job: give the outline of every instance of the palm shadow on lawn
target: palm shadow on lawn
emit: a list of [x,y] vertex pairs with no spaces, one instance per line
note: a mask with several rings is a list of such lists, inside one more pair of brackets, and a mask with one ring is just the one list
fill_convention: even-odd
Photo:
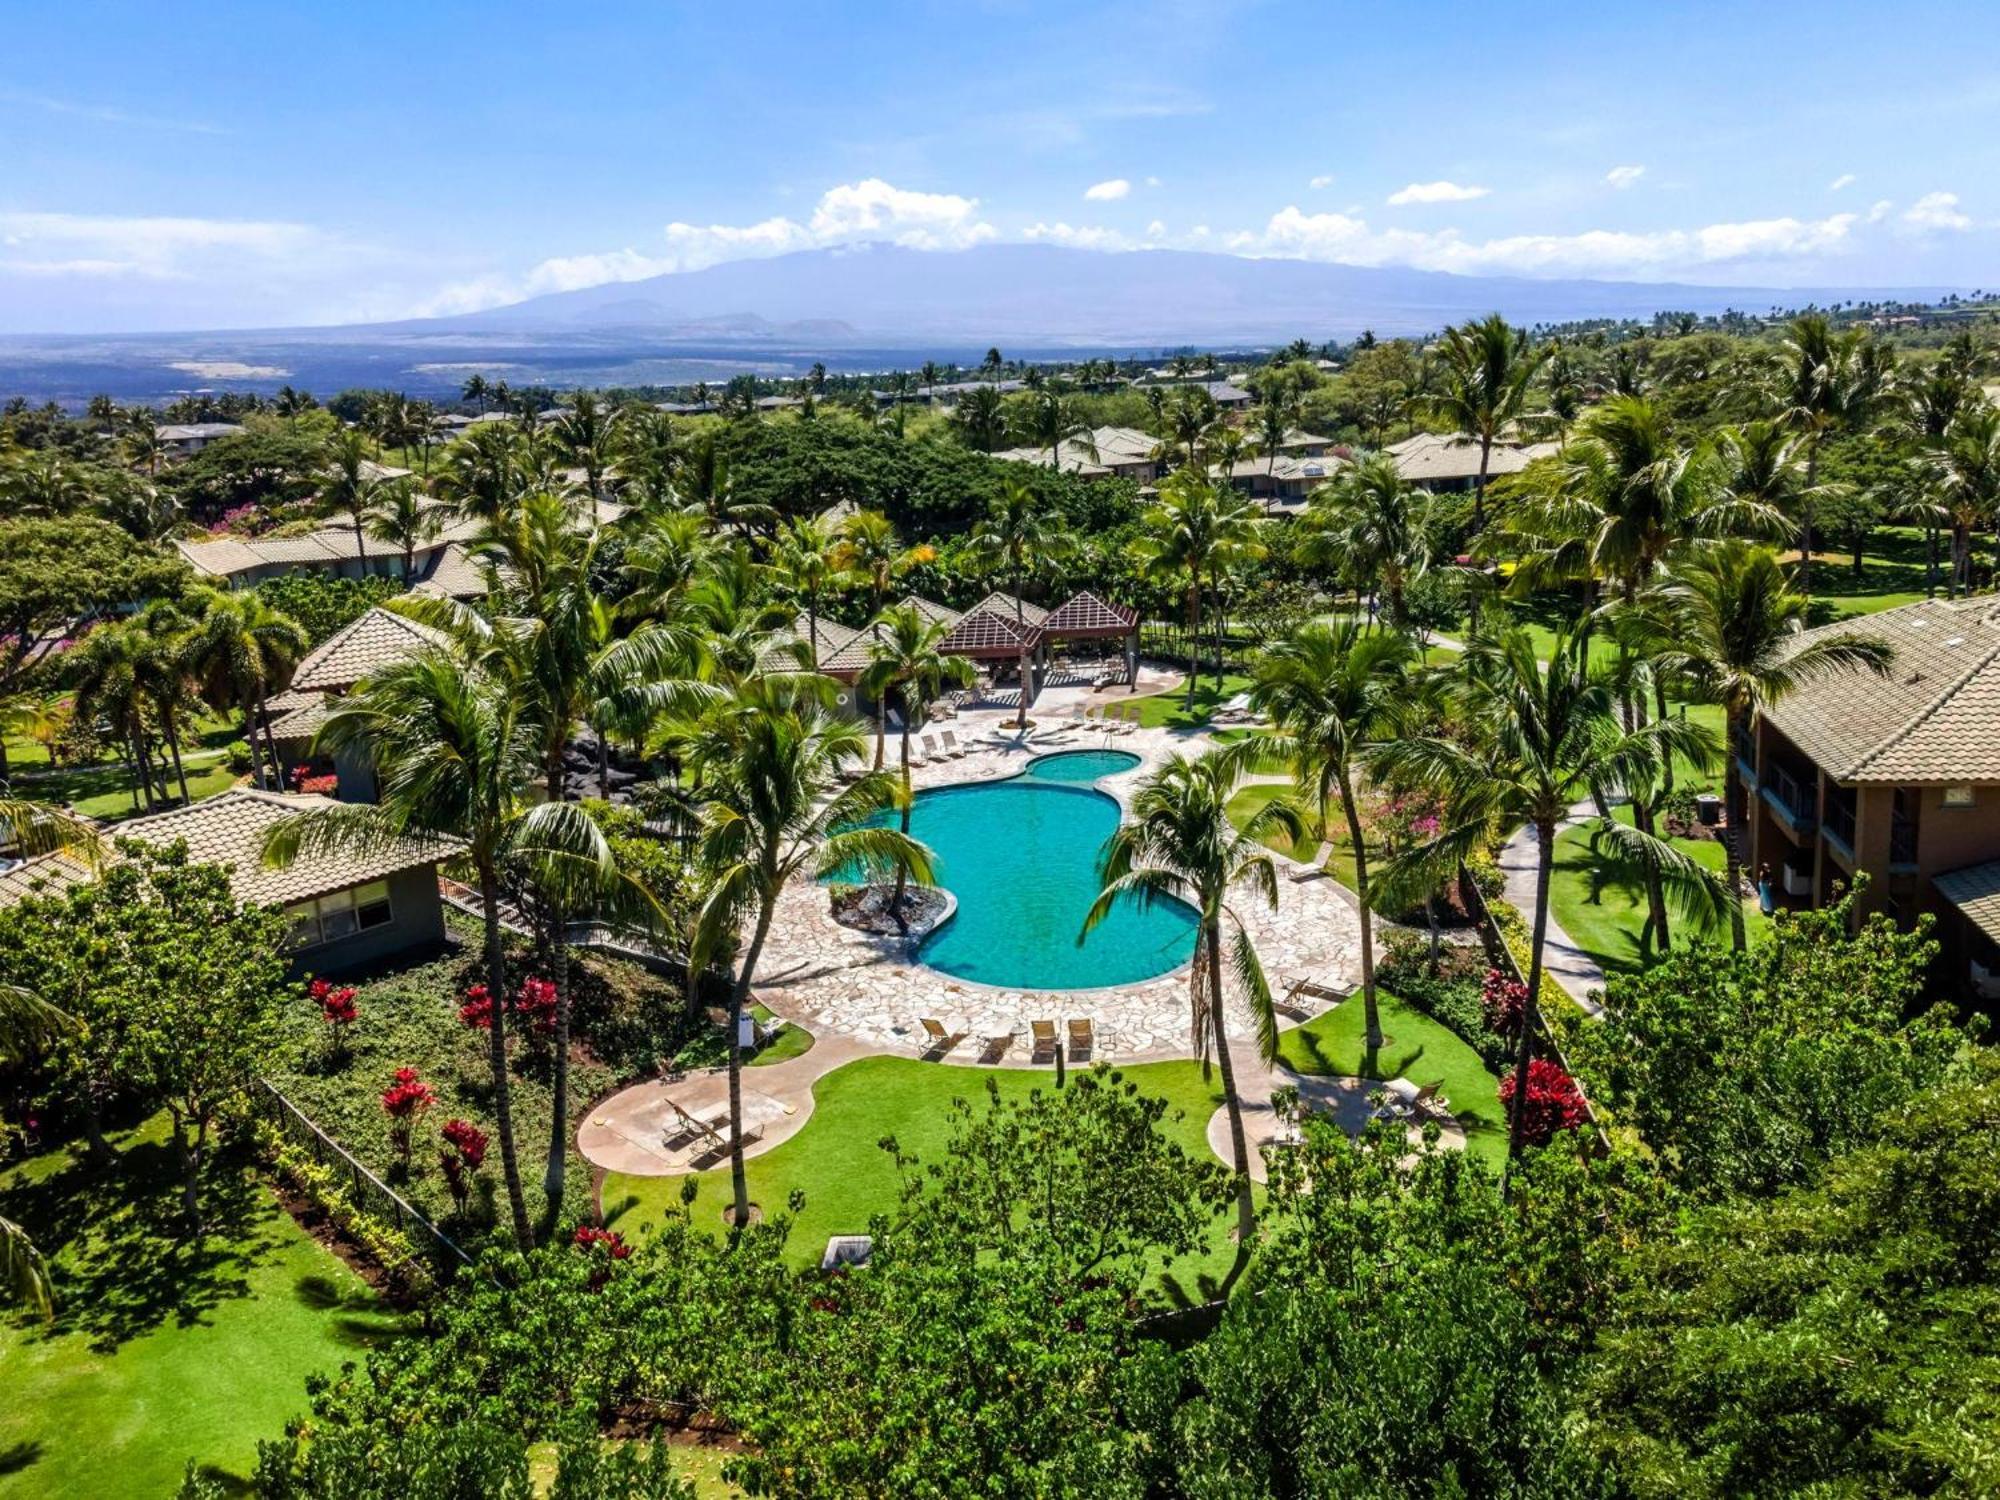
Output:
[[219,1305],[250,1294],[249,1273],[282,1247],[276,1219],[283,1212],[255,1178],[227,1156],[217,1160],[202,1182],[203,1233],[184,1236],[180,1207],[180,1171],[171,1145],[145,1140],[125,1146],[115,1163],[99,1170],[81,1159],[39,1181],[11,1184],[7,1196],[20,1222],[51,1258],[58,1304],[47,1335],[81,1334],[100,1353],[112,1352],[125,1342],[168,1325],[187,1327],[199,1324]]

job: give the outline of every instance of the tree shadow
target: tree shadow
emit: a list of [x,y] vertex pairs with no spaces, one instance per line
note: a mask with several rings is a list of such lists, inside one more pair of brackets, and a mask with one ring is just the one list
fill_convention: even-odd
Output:
[[44,1445],[39,1439],[33,1439],[0,1447],[0,1477],[25,1471],[40,1461]]

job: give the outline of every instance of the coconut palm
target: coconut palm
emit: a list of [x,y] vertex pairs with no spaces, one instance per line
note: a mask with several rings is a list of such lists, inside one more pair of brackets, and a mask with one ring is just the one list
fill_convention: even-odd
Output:
[[837,540],[828,526],[819,518],[796,518],[782,525],[768,567],[778,585],[805,603],[808,626],[806,641],[810,670],[818,671],[820,601],[849,571],[843,559],[843,543]]
[[1094,461],[1098,455],[1093,430],[1074,399],[1052,386],[1047,386],[1029,392],[1019,413],[1023,432],[1034,445],[1048,450],[1051,468],[1062,468],[1060,449],[1065,443],[1073,445]]
[[1017,603],[1017,623],[1024,623],[1022,604],[1027,579],[1037,570],[1069,554],[1074,543],[1061,518],[1045,506],[1034,488],[1021,478],[1008,478],[970,538],[970,552],[977,565],[988,572],[1001,572],[1008,578]]
[[1164,418],[1168,440],[1180,447],[1184,466],[1197,467],[1199,450],[1215,431],[1220,420],[1218,406],[1205,386],[1182,386],[1174,391],[1165,408]]
[[[903,794],[901,801],[901,830],[907,837],[910,827],[910,738],[914,711],[937,696],[945,685],[970,686],[977,674],[969,658],[945,654],[939,649],[953,627],[942,621],[932,621],[912,606],[896,606],[877,617],[869,632],[869,664],[859,676],[857,687],[878,704],[875,768],[881,768],[883,757],[883,734],[888,696],[896,695],[901,711],[900,763]],[[906,872],[899,869],[892,910],[901,923]]]
[[1406,589],[1427,571],[1431,560],[1433,503],[1428,493],[1406,481],[1389,455],[1375,453],[1341,469],[1332,481],[1316,491],[1300,522],[1297,558],[1305,566],[1347,571],[1351,576],[1380,581],[1390,623],[1400,628],[1407,624]]
[[[721,553],[686,594],[687,620],[700,631],[704,678],[725,685],[742,683],[756,674],[765,657],[795,623],[794,613],[781,602],[771,598],[746,550],[739,545]],[[784,664],[806,671],[808,654],[802,641]]]
[[588,391],[578,391],[571,396],[564,411],[552,423],[556,448],[570,463],[583,469],[593,525],[597,522],[605,475],[610,465],[615,438],[615,415],[606,409],[598,397]]
[[[1676,565],[1662,591],[1676,644],[1663,663],[1689,683],[1698,699],[1722,706],[1725,722],[1725,805],[1732,823],[1745,803],[1735,746],[1746,743],[1755,716],[1808,682],[1857,669],[1886,674],[1894,652],[1880,641],[1848,635],[1802,639],[1810,601],[1789,588],[1774,555],[1765,549],[1733,541],[1691,554]],[[1739,829],[1731,828],[1732,837],[1724,841],[1728,889],[1734,896],[1741,884]],[[1732,941],[1738,952],[1746,947],[1741,902],[1731,901]]]
[[157,788],[152,760],[156,720],[151,682],[158,663],[157,648],[135,624],[122,621],[98,626],[62,658],[64,683],[74,691],[75,712],[85,723],[102,724],[130,758],[135,771],[134,806],[152,810],[166,791],[164,774],[160,776]]
[[540,864],[608,882],[617,870],[607,839],[578,804],[542,799],[544,732],[533,696],[455,650],[433,648],[382,670],[336,701],[315,741],[316,753],[362,755],[375,767],[379,801],[312,810],[274,826],[265,849],[266,861],[283,867],[302,855],[375,849],[410,837],[457,840],[451,861],[469,874],[483,905],[485,980],[494,1000],[489,1043],[493,1109],[515,1239],[524,1248],[534,1244],[521,1182],[512,1116],[504,999],[509,993],[500,910],[504,878],[510,867]]
[[[1453,810],[1453,820],[1434,838],[1399,855],[1384,869],[1383,892],[1390,899],[1436,887],[1492,836],[1493,830],[1525,823],[1534,830],[1538,846],[1537,889],[1525,1007],[1515,1069],[1516,1098],[1524,1100],[1539,1013],[1556,832],[1574,804],[1586,797],[1601,799],[1614,787],[1653,780],[1668,755],[1703,762],[1715,753],[1710,735],[1685,719],[1667,718],[1627,732],[1621,725],[1616,694],[1607,675],[1589,662],[1590,620],[1555,634],[1546,668],[1538,661],[1533,636],[1516,627],[1487,642],[1475,640],[1448,685],[1459,738],[1439,734],[1401,738],[1381,748],[1374,759],[1374,774],[1391,784],[1437,790]],[[1630,862],[1657,873],[1667,888],[1696,921],[1719,921],[1732,894],[1688,856],[1658,839],[1606,816],[1596,824],[1597,836]],[[1520,1152],[1525,1109],[1514,1111],[1509,1157]]]
[[[200,606],[188,645],[190,660],[205,701],[220,712],[234,706],[242,711],[245,737],[252,754],[252,767],[261,787],[283,784],[266,704],[270,695],[284,690],[310,642],[302,627],[253,592],[211,592],[189,603]],[[257,729],[264,727],[264,749],[269,768],[269,780],[257,753]]]
[[460,518],[494,523],[516,504],[528,484],[527,442],[510,423],[492,422],[477,424],[448,449],[434,482],[436,491]]
[[165,455],[165,446],[158,432],[158,425],[151,410],[142,407],[131,410],[127,415],[124,445],[128,461],[136,468],[142,469],[150,476],[157,475],[160,461]]
[[1267,394],[1267,398],[1258,409],[1254,434],[1257,447],[1261,449],[1267,464],[1267,476],[1274,473],[1275,460],[1282,450],[1290,430],[1295,409],[1295,399],[1291,386],[1275,386]]
[[840,773],[866,755],[866,735],[858,722],[834,711],[832,680],[806,673],[752,677],[674,736],[702,791],[690,814],[699,832],[694,859],[708,883],[690,952],[690,972],[703,974],[747,925],[751,935],[738,960],[728,1008],[730,1139],[734,1226],[740,1231],[750,1211],[743,1156],[740,1052],[735,1043],[780,895],[794,879],[855,870],[878,876],[894,869],[927,883],[932,872],[929,852],[896,829],[875,825],[870,817],[902,800],[896,778],[875,770],[842,787]]
[[861,510],[846,517],[839,526],[834,562],[837,569],[867,584],[871,614],[880,612],[896,579],[911,568],[935,560],[936,549],[926,544],[905,547],[887,516],[876,510]]
[[1479,461],[1475,482],[1474,532],[1484,528],[1484,506],[1492,445],[1528,410],[1536,374],[1552,352],[1549,345],[1533,346],[1526,331],[1513,328],[1497,312],[1484,319],[1446,330],[1439,344],[1437,366],[1443,388],[1416,397],[1413,404],[1430,418],[1451,424],[1461,436],[1479,445]]
[[437,538],[442,528],[442,514],[415,486],[405,480],[386,483],[376,488],[368,500],[365,518],[366,533],[377,541],[396,548],[402,558],[402,576],[406,583],[414,576],[414,551]]
[[621,522],[626,538],[622,571],[624,594],[619,611],[633,621],[679,619],[691,590],[726,550],[699,510],[647,509]]
[[952,427],[967,446],[989,454],[1004,445],[1006,434],[1006,418],[1004,401],[998,389],[990,386],[975,386],[962,394],[949,418]]
[[1081,929],[1086,936],[1123,900],[1179,900],[1193,908],[1198,920],[1197,946],[1190,974],[1191,1041],[1206,1078],[1212,1056],[1220,1071],[1236,1178],[1239,1253],[1248,1251],[1255,1225],[1248,1149],[1223,1008],[1224,950],[1254,1024],[1258,1052],[1267,1064],[1277,1060],[1278,1030],[1271,994],[1255,946],[1230,898],[1238,893],[1276,908],[1278,891],[1277,865],[1258,837],[1276,829],[1298,838],[1304,823],[1283,800],[1273,800],[1240,832],[1229,815],[1228,801],[1264,749],[1252,738],[1193,759],[1178,752],[1142,781],[1133,796],[1131,821],[1120,826],[1107,844],[1100,865],[1100,888]]
[[1858,424],[1882,399],[1890,366],[1886,348],[1870,343],[1859,326],[1837,333],[1824,313],[1812,312],[1793,318],[1771,372],[1770,401],[1776,406],[1780,420],[1804,436],[1806,468],[1800,518],[1799,589],[1810,596],[1814,544],[1813,501],[1817,490],[1819,461],[1825,439]]
[[1972,536],[1976,527],[1992,527],[2000,516],[2000,410],[1982,403],[1961,414],[1947,431],[1939,451],[1931,459],[1929,468],[1938,502],[1951,535],[1951,565],[1947,593],[1970,592],[1972,585]]
[[1373,757],[1401,728],[1410,694],[1407,671],[1416,654],[1407,637],[1395,632],[1363,633],[1358,622],[1349,619],[1338,624],[1311,623],[1272,648],[1258,664],[1251,702],[1270,716],[1278,733],[1265,746],[1267,753],[1292,764],[1300,793],[1312,798],[1316,826],[1323,826],[1337,800],[1344,814],[1355,864],[1355,884],[1361,922],[1361,966],[1367,1046],[1379,1049],[1383,1041],[1375,988],[1372,904],[1367,847],[1360,815],[1359,795]]
[[[1190,637],[1190,655],[1186,711],[1192,713],[1199,674],[1200,633],[1204,587],[1215,588],[1229,566],[1263,555],[1260,510],[1231,491],[1219,489],[1193,470],[1181,469],[1162,482],[1157,503],[1145,515],[1142,534],[1133,550],[1145,570],[1185,586]],[[1221,681],[1221,643],[1218,639],[1216,671],[1218,689]]]

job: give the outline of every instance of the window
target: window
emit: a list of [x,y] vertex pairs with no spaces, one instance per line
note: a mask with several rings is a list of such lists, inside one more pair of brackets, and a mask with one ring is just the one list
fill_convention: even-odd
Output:
[[1974,806],[1974,789],[1970,786],[1954,786],[1943,788],[1942,805],[1948,808],[1964,808]]
[[354,934],[388,925],[394,918],[387,881],[379,881],[337,892],[295,905],[287,910],[293,924],[286,944],[292,948],[305,948],[336,941]]

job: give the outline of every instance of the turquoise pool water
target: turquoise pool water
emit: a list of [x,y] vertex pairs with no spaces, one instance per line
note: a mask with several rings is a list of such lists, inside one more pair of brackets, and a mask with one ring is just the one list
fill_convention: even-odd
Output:
[[1192,957],[1196,924],[1193,910],[1175,901],[1144,908],[1125,901],[1079,946],[1076,936],[1098,891],[1097,860],[1121,817],[1115,799],[1082,783],[1135,767],[1140,757],[1120,751],[1082,751],[1042,757],[1013,779],[923,792],[914,800],[911,833],[936,856],[937,881],[957,898],[957,913],[922,944],[920,959],[943,972],[982,984],[1033,989],[1081,989],[1134,982],[1169,972]]

